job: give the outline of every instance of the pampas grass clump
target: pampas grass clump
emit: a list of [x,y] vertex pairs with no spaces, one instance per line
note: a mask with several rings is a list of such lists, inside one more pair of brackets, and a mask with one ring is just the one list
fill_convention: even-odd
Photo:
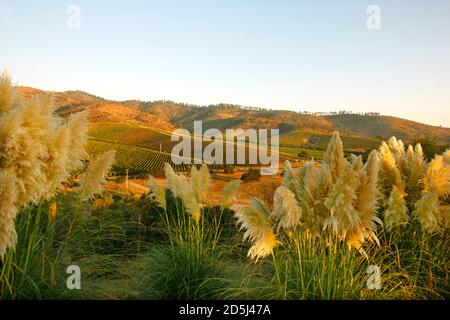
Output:
[[21,208],[30,204],[36,204],[42,199],[50,199],[61,187],[63,182],[67,180],[73,172],[81,167],[81,161],[85,156],[84,148],[87,141],[87,113],[81,113],[70,116],[66,122],[55,113],[55,107],[50,97],[41,95],[33,97],[27,101],[23,101],[16,92],[7,73],[3,73],[0,77],[0,173],[1,181],[0,192],[2,199],[0,206],[0,259],[4,256],[7,249],[15,246],[16,238],[14,223],[16,216]]
[[[167,182],[167,189],[169,189],[175,197],[181,199],[186,209],[191,215],[194,220],[198,223],[200,219],[201,209],[202,206],[206,197],[205,195],[209,184],[203,185],[203,182],[209,182],[209,173],[207,169],[199,172],[193,167],[191,171],[190,182],[185,176],[175,173],[169,163],[166,163],[164,168]],[[207,177],[203,177],[204,173]]]
[[[195,166],[192,166],[189,177],[176,173],[168,162],[164,166],[166,181],[166,186],[159,186],[154,178],[150,174],[149,179],[150,196],[155,199],[159,206],[167,210],[166,194],[166,190],[170,191],[174,197],[181,200],[186,210],[197,224],[201,219],[201,213],[206,204],[211,179],[207,165],[203,163],[199,171]],[[231,205],[235,199],[240,186],[239,181],[234,180],[224,187],[222,195],[222,208],[227,207]]]
[[380,182],[380,194],[384,211],[384,219],[387,230],[391,230],[395,225],[405,224],[414,220],[418,221],[423,231],[427,233],[437,233],[448,228],[448,223],[450,219],[448,207],[448,196],[450,192],[450,154],[449,149],[441,155],[436,155],[432,161],[427,162],[424,157],[422,148],[420,144],[410,145],[406,148],[402,141],[392,137],[387,142],[383,142],[379,150],[379,155],[381,162],[379,178]]
[[448,202],[448,197],[450,193],[450,163],[446,158],[449,154],[449,149],[442,155],[436,155],[435,157],[429,164],[422,180],[423,188],[423,195],[415,204],[415,209],[412,214],[415,219],[419,221],[424,231],[429,234],[436,233],[449,228],[450,212]]
[[284,178],[283,185],[291,190],[295,195],[299,206],[302,210],[303,231],[307,231],[316,236],[329,232],[358,249],[366,239],[377,240],[375,233],[377,225],[381,222],[377,216],[378,186],[379,157],[372,151],[365,165],[360,157],[354,157],[349,161],[344,156],[342,142],[337,131],[332,138],[325,154],[323,163],[320,164],[314,161],[309,162],[295,173],[288,162],[286,166],[289,173]]
[[[207,298],[213,296],[217,290],[212,284],[217,284],[215,280],[218,276],[221,264],[221,260],[226,244],[220,243],[223,226],[222,217],[225,208],[232,203],[239,188],[239,182],[233,181],[224,187],[222,204],[213,210],[207,207],[207,199],[210,183],[210,175],[207,165],[203,164],[199,170],[193,165],[188,176],[176,173],[169,163],[165,163],[164,169],[166,178],[166,184],[162,186],[158,185],[153,177],[149,176],[150,195],[162,210],[158,210],[161,214],[169,240],[169,244],[159,246],[151,252],[155,254],[150,260],[150,278],[160,298],[182,298],[186,299]],[[211,216],[210,212],[215,212]]]
[[[252,199],[250,206],[235,206],[237,218],[242,228],[246,229],[245,239],[251,240],[254,245],[249,253],[252,258],[259,258],[268,255],[276,244],[274,238],[271,245],[261,246],[259,239],[265,239],[262,234],[269,234],[269,230],[276,227],[278,234],[281,229],[288,231],[291,236],[296,233],[306,233],[315,237],[325,237],[331,235],[362,251],[361,247],[366,239],[378,242],[376,234],[377,224],[381,224],[381,220],[377,217],[378,183],[379,158],[376,152],[371,153],[365,165],[360,157],[355,156],[349,161],[344,157],[343,146],[339,134],[335,131],[325,154],[323,163],[319,163],[313,160],[309,161],[295,172],[288,161],[286,161],[282,185],[275,191],[273,209],[271,214],[267,215],[268,210],[262,205],[260,200]],[[265,222],[257,224],[252,221]],[[254,216],[262,218],[255,220]],[[255,248],[264,248],[259,251]]]

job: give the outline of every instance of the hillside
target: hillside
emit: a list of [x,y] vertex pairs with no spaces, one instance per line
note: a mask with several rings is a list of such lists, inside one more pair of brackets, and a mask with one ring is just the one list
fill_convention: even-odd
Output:
[[[68,91],[64,92],[53,92],[51,93],[57,106],[57,112],[63,116],[65,116],[71,113],[85,110],[89,110],[89,119],[93,127],[100,123],[125,123],[129,125],[136,126],[151,127],[167,131],[171,131],[176,128],[167,121],[150,112],[146,112],[141,104],[128,104],[120,102],[107,100],[81,91]],[[43,91],[27,87],[17,87],[24,98],[28,98],[36,94],[44,93]]]
[[334,115],[324,117],[330,121],[334,128],[342,132],[346,132],[348,131],[369,137],[377,137],[388,138],[392,136],[395,136],[406,141],[411,141],[418,137],[423,136],[433,137],[444,144],[450,144],[450,130],[449,128],[426,125],[421,123],[391,116],[373,116],[351,115]]
[[[124,101],[111,101],[80,91],[52,92],[60,114],[64,116],[70,113],[88,109],[90,113],[91,129],[91,135],[95,138],[135,145],[155,149],[159,149],[161,143],[163,150],[170,146],[170,133],[176,126],[192,130],[194,120],[203,120],[203,130],[210,128],[217,128],[223,131],[229,128],[279,128],[281,136],[281,146],[298,147],[305,145],[320,148],[325,146],[332,132],[336,130],[340,130],[349,150],[358,150],[376,147],[381,138],[387,138],[394,135],[408,142],[420,137],[433,137],[441,144],[450,145],[450,128],[446,128],[427,125],[405,119],[387,116],[374,116],[350,114],[318,115],[280,110],[269,110],[254,108],[246,108],[234,105],[224,104],[209,106],[198,106],[165,101],[144,102],[136,100]],[[26,98],[44,91],[33,88],[25,87],[18,87],[19,92]]]

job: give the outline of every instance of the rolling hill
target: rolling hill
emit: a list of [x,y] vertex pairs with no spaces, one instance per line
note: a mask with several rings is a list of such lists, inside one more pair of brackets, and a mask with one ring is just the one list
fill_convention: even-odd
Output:
[[385,139],[394,136],[406,141],[412,141],[418,137],[424,136],[435,138],[443,144],[450,145],[450,128],[432,126],[409,120],[390,116],[366,116],[354,114],[355,115],[340,115],[326,116],[325,118],[330,121],[334,128],[342,132],[350,132],[369,137],[381,137]]
[[[217,128],[223,131],[228,128],[280,128],[280,145],[287,147],[298,147],[305,146],[322,149],[326,146],[333,131],[340,131],[347,149],[360,151],[378,146],[380,140],[394,135],[408,142],[420,137],[433,137],[442,145],[450,145],[450,128],[432,126],[396,117],[352,114],[319,115],[281,110],[269,110],[225,104],[206,106],[198,106],[167,101],[144,102],[139,100],[119,101],[108,100],[80,91],[68,91],[64,92],[52,92],[59,113],[63,116],[82,110],[89,110],[91,126],[90,133],[93,138],[123,143],[157,150],[161,149],[168,151],[173,144],[170,140],[170,133],[178,126],[192,131],[194,120],[203,120],[203,130]],[[17,87],[21,95],[27,98],[45,91],[28,87]]]
[[[57,112],[64,117],[71,113],[85,110],[89,110],[89,119],[91,124],[95,125],[101,123],[122,123],[134,126],[138,126],[151,127],[167,131],[171,131],[175,128],[173,124],[151,113],[144,110],[140,104],[130,104],[114,101],[107,100],[81,91],[67,91],[65,92],[51,92],[57,107]],[[18,87],[20,94],[25,98],[29,98],[34,95],[46,92],[36,89],[27,87]]]

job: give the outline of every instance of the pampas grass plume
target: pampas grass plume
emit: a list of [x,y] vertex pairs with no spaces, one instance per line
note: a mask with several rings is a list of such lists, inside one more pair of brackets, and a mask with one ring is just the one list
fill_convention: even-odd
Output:
[[17,239],[15,228],[15,220],[18,210],[15,203],[17,198],[17,192],[16,187],[17,185],[16,178],[13,173],[5,170],[0,170],[0,199],[2,199],[0,207],[0,260],[3,258],[8,248],[11,248],[15,246]]
[[149,182],[150,196],[152,196],[162,208],[166,209],[167,204],[166,201],[166,195],[165,188],[160,186],[156,181],[154,177],[150,175],[149,176]]
[[301,217],[302,211],[298,205],[295,196],[292,191],[283,186],[281,186],[276,189],[274,196],[274,206],[273,210],[271,214],[273,220],[277,222],[277,232],[280,228],[287,229],[294,228],[300,224]]
[[93,198],[97,194],[101,194],[102,189],[102,185],[106,182],[105,176],[110,170],[114,162],[116,151],[114,150],[110,150],[101,155],[96,159],[90,163],[87,169],[83,174],[81,178],[81,192],[80,196],[82,200],[88,200]]
[[418,220],[422,228],[425,232],[430,234],[441,231],[440,224],[442,223],[440,213],[439,199],[437,194],[434,192],[426,192],[422,197],[415,205],[415,209],[411,215],[417,220]]
[[248,240],[252,243],[252,247],[249,250],[248,255],[252,259],[258,260],[271,254],[276,244],[276,239],[271,224],[269,212],[267,210],[260,200],[256,198],[252,198],[250,204],[251,205],[234,205],[232,208],[234,211],[239,224],[241,225],[240,230],[245,230],[243,241]]
[[340,137],[339,132],[335,131],[329,143],[326,151],[324,155],[324,162],[329,166],[332,176],[334,183],[342,175],[345,169],[346,163],[346,159],[345,161],[343,146],[342,141]]
[[198,171],[195,165],[192,166],[190,174],[190,181],[191,187],[195,195],[197,202],[201,203],[205,203],[206,201],[210,180],[210,176],[208,168],[206,164],[202,164],[201,169]]
[[[191,185],[185,176],[177,174],[170,165],[169,163],[165,163],[164,169],[166,178],[167,187],[172,193],[176,197],[182,200],[184,205],[186,209],[197,223],[200,219],[200,214],[201,208],[196,195],[196,191],[200,193],[202,188],[199,184],[202,179],[199,173],[196,169],[192,169],[191,173],[195,177],[196,181],[194,183],[191,179]],[[199,189],[194,190],[193,183],[196,184]]]
[[404,197],[404,193],[395,186],[394,186],[388,201],[388,207],[384,214],[384,224],[388,231],[397,226],[406,223],[409,221],[408,211]]
[[228,207],[232,205],[236,200],[237,192],[239,191],[240,187],[240,180],[234,180],[230,182],[224,187],[224,188],[222,192],[222,207]]
[[354,207],[354,203],[357,198],[355,191],[359,186],[359,177],[350,164],[348,164],[346,170],[333,187],[333,189],[325,200],[325,205],[330,211],[330,217],[326,219],[324,229],[331,229],[333,233],[337,235],[339,238],[344,239],[349,231],[359,228],[360,224],[360,218],[358,213]]
[[86,158],[86,153],[85,149],[88,139],[88,111],[84,111],[73,114],[70,116],[66,125],[70,138],[70,148],[68,156],[69,158],[68,167],[68,171],[73,171],[81,168],[83,164],[82,160]]

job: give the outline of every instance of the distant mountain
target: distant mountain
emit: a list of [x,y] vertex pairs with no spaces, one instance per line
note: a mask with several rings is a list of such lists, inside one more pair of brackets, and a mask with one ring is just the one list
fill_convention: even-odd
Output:
[[[210,128],[216,128],[223,130],[230,128],[280,128],[281,143],[291,146],[300,146],[308,141],[321,141],[320,146],[334,130],[339,130],[343,136],[354,141],[359,141],[359,145],[366,145],[371,148],[379,143],[379,140],[395,136],[409,142],[419,137],[431,137],[435,139],[441,144],[450,145],[450,128],[431,126],[400,118],[387,116],[347,114],[325,115],[318,115],[279,110],[267,110],[255,108],[246,108],[234,105],[222,104],[211,106],[198,106],[167,101],[144,102],[136,100],[126,101],[111,101],[81,91],[51,92],[58,107],[58,112],[63,116],[82,110],[89,110],[93,136],[108,136],[115,140],[125,139],[127,143],[130,138],[125,136],[132,135],[138,145],[147,146],[145,141],[151,141],[152,148],[161,144],[162,134],[169,134],[176,126],[192,130],[194,120],[203,120],[203,130]],[[18,87],[19,92],[26,98],[44,91],[28,87]],[[158,132],[158,138],[149,137],[150,132]],[[138,127],[147,131],[138,131]]]

